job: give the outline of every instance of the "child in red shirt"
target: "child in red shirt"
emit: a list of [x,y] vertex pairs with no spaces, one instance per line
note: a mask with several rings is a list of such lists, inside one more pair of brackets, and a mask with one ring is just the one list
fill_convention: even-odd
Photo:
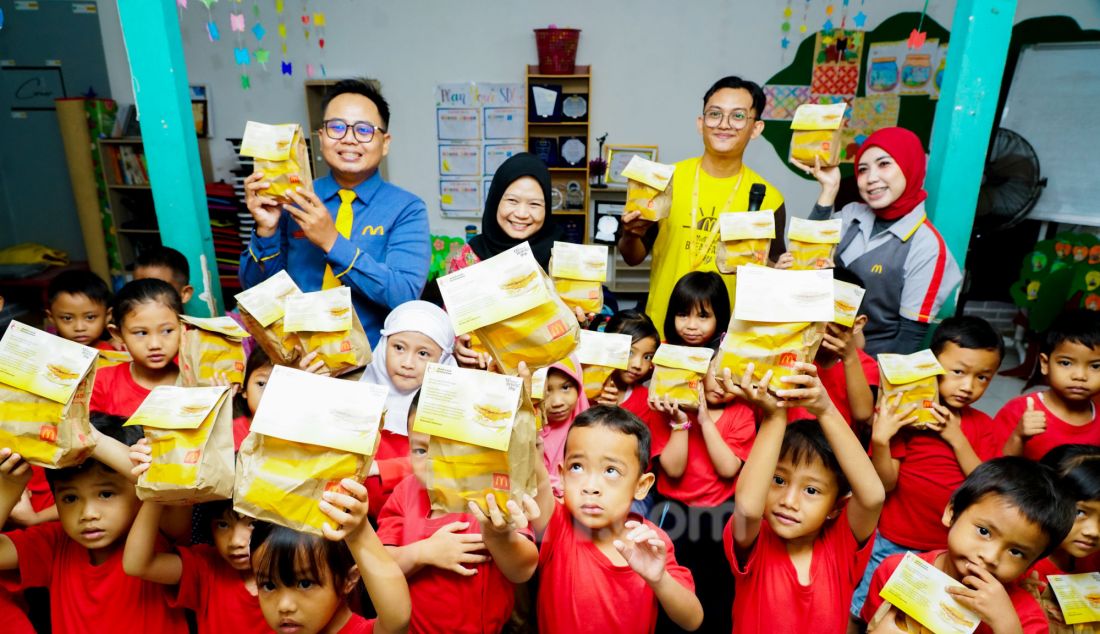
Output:
[[[470,513],[445,513],[431,510],[425,484],[429,467],[428,453],[429,435],[410,431],[410,460],[414,472],[399,484],[379,514],[378,536],[407,577],[413,609],[409,631],[417,634],[426,632],[485,634],[500,632],[512,614],[516,584],[526,583],[534,573],[539,553],[530,530],[516,528],[528,522],[520,510],[509,506],[516,524],[509,528],[498,511],[495,499],[491,495],[486,502],[496,521],[489,520],[473,502]],[[409,414],[410,430],[418,399],[414,398]]]
[[[259,604],[257,586],[250,562],[249,545],[255,519],[237,514],[233,509],[231,501],[207,503],[195,512],[197,517],[208,518],[214,545],[196,544],[188,547],[180,546],[173,552],[157,553],[155,549],[163,506],[149,499],[142,504],[127,538],[122,564],[127,573],[147,581],[164,585],[172,607],[186,608],[195,611],[199,634],[240,634],[268,632]],[[146,462],[133,470],[137,475],[149,468]]]
[[71,270],[60,273],[50,281],[47,290],[47,320],[62,338],[99,349],[115,350],[104,338],[110,316],[110,290],[106,282],[92,272],[83,270]]
[[660,342],[658,331],[648,316],[641,311],[633,310],[623,310],[613,315],[606,324],[605,332],[631,335],[631,354],[627,370],[615,370],[604,384],[603,390],[595,399],[595,404],[617,405],[631,412],[649,424],[649,418],[656,419],[663,418],[648,407],[648,390],[644,384],[651,376],[653,367],[652,359]]
[[987,415],[971,407],[983,395],[996,373],[1003,355],[1003,340],[989,323],[977,317],[959,316],[945,319],[934,333],[931,348],[946,372],[938,378],[940,402],[934,406],[938,422],[923,429],[914,429],[911,424],[915,419],[914,405],[899,411],[889,402],[874,422],[872,438],[872,462],[887,492],[887,497],[878,526],[878,533],[867,570],[853,597],[851,613],[854,620],[858,620],[874,570],[889,555],[910,550],[925,551],[946,548],[948,532],[940,519],[951,495],[980,462],[996,453],[992,421]]
[[1048,585],[1048,576],[1053,575],[1076,574],[1100,571],[1100,447],[1088,445],[1062,445],[1048,453],[1040,462],[1057,473],[1060,490],[1075,504],[1075,520],[1070,532],[1050,556],[1035,563],[1026,575],[1022,584],[1040,604],[1044,610],[1052,633],[1060,634],[1073,632],[1075,628],[1066,625],[1062,610]]
[[[339,486],[347,492],[326,491],[319,506],[332,522],[322,527],[324,538],[263,522],[256,523],[251,538],[251,561],[259,592],[259,601],[263,616],[271,630],[307,634],[326,632],[335,634],[404,633],[408,628],[411,610],[408,586],[400,569],[383,546],[367,519],[368,510],[367,491],[363,485],[351,479],[342,479]],[[368,620],[352,611],[349,605],[349,596],[361,583],[377,613],[377,619]]]
[[274,366],[262,348],[256,346],[248,356],[244,376],[244,387],[234,398],[235,417],[233,421],[234,450],[239,451],[240,446],[250,430],[252,418],[259,405],[265,387]]
[[[140,505],[131,479],[123,474],[129,471],[128,447],[97,432],[97,445],[91,457],[79,466],[48,470],[47,474],[57,502],[60,520],[0,535],[0,569],[18,571],[20,588],[47,587],[51,596],[50,608],[53,631],[70,633],[99,632],[124,624],[135,631],[187,634],[187,627],[182,610],[169,608],[163,586],[128,576],[122,567],[123,543]],[[0,525],[4,522],[30,478],[30,466],[8,448],[0,450]]]
[[[755,418],[752,408],[723,389],[715,375],[717,365],[715,361],[709,368],[699,389],[699,407],[697,411],[686,411],[667,400],[651,399],[651,408],[664,415],[655,423],[649,423],[652,440],[651,455],[657,458],[660,468],[657,472],[657,488],[660,498],[651,517],[659,517],[658,526],[672,536],[679,562],[692,572],[705,616],[704,627],[706,631],[729,631],[733,625],[729,618],[733,603],[733,575],[727,567],[714,565],[723,555],[722,529],[733,512],[733,497],[738,475],[751,447],[755,433]],[[659,628],[663,631],[670,629],[662,622]]]
[[689,571],[676,563],[671,541],[663,531],[641,517],[630,514],[631,501],[644,498],[655,477],[643,471],[649,456],[649,431],[637,417],[621,408],[600,404],[585,411],[572,422],[566,442],[562,470],[564,502],[555,501],[544,467],[539,467],[538,516],[531,521],[536,534],[540,536],[538,608],[539,631],[543,634],[651,634],[655,628],[659,605],[676,625],[688,630],[698,629],[704,615]]
[[[122,341],[132,358],[131,362],[103,368],[97,371],[89,408],[93,414],[106,415],[106,419],[99,417],[93,420],[102,431],[119,428],[134,412],[155,386],[175,384],[180,372],[175,360],[179,350],[181,330],[179,316],[183,310],[179,295],[171,285],[155,278],[129,282],[116,295],[112,311],[115,322],[109,326],[112,333]],[[131,427],[121,436],[127,444],[131,444],[141,437],[141,428]]]
[[544,464],[550,476],[551,486],[555,496],[560,498],[563,493],[559,474],[559,467],[562,461],[565,442],[570,426],[575,417],[588,408],[589,403],[583,389],[583,378],[581,366],[574,357],[570,356],[548,367],[543,397],[538,405],[545,421],[539,431]]
[[[946,590],[961,605],[977,613],[982,621],[977,630],[981,634],[1008,632],[1044,633],[1048,631],[1046,619],[1038,603],[1018,582],[1028,567],[1053,551],[1068,534],[1073,523],[1073,504],[1062,494],[1051,470],[1034,462],[1016,457],[1003,457],[986,462],[977,467],[953,494],[942,520],[949,528],[947,548],[917,555],[966,587]],[[900,553],[888,557],[875,571],[861,616],[868,624],[894,618],[894,608],[880,597],[879,593],[905,555]]]
[[1063,444],[1087,444],[1100,445],[1100,418],[1093,400],[1100,392],[1100,314],[1084,309],[1064,313],[1056,318],[1046,333],[1039,359],[1041,372],[1047,379],[1051,389],[1011,400],[996,414],[995,423],[1003,439],[1003,455],[1021,455],[1037,461],[1053,448]]
[[[861,439],[866,440],[874,410],[875,397],[879,382],[879,371],[876,361],[862,350],[857,342],[868,319],[868,315],[860,313],[856,315],[853,325],[847,326],[834,322],[827,323],[823,340],[813,362],[818,367],[818,377],[839,412]],[[834,279],[865,289],[864,282],[857,274],[842,266],[833,268]],[[811,417],[805,410],[796,408],[788,413],[788,421]]]
[[[802,374],[784,378],[787,388],[777,390],[774,397],[766,390],[772,374],[767,372],[760,385],[753,384],[751,363],[739,384],[725,387],[758,407],[764,418],[736,487],[735,512],[725,530],[726,554],[736,579],[732,630],[737,633],[778,632],[844,632],[848,624],[848,605],[871,551],[872,538],[885,495],[866,452],[821,385],[813,364],[796,363],[794,368]],[[796,406],[805,408],[818,419],[788,423],[785,409]]]

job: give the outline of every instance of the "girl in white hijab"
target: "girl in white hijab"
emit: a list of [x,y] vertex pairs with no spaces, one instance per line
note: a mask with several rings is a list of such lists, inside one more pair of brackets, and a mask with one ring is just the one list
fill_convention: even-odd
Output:
[[408,415],[412,399],[422,385],[427,364],[431,362],[454,366],[453,349],[455,336],[448,313],[428,302],[416,300],[399,305],[386,317],[379,341],[373,352],[373,358],[360,380],[389,388],[381,442],[372,465],[367,482],[371,514],[375,515],[398,483],[411,472],[408,441]]

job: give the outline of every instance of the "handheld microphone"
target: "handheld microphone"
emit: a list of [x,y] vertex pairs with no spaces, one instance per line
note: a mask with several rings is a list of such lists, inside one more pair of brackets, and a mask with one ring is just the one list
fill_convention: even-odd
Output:
[[765,197],[766,189],[766,185],[759,183],[752,185],[749,195],[748,211],[759,211]]

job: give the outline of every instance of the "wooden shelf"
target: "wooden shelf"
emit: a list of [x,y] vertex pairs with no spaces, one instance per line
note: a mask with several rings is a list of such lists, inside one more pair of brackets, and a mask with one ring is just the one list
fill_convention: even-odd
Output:
[[544,126],[551,127],[588,127],[588,122],[549,122],[529,121],[528,126],[536,126],[540,127]]
[[141,145],[142,141],[141,137],[119,137],[117,138],[107,138],[99,139],[100,143],[107,144],[134,144]]
[[155,234],[159,235],[159,229],[137,229],[119,228],[118,231],[119,233],[128,234]]
[[573,74],[543,74],[539,73],[539,66],[535,64],[533,65],[527,65],[527,75],[529,79],[551,79],[556,80],[579,79],[590,79],[591,75],[591,65],[576,65]]
[[151,191],[151,185],[145,184],[130,185],[126,184],[109,184],[108,187],[112,189],[133,190],[147,190]]
[[556,167],[548,168],[550,172],[570,172],[585,171],[588,169],[582,165],[577,167]]

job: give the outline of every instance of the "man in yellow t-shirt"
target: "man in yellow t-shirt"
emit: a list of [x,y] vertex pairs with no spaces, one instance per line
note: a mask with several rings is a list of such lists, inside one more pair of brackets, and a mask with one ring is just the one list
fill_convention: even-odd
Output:
[[[618,247],[625,262],[632,266],[640,263],[652,252],[649,295],[646,311],[662,334],[670,295],[677,281],[691,271],[717,271],[715,260],[719,214],[747,210],[750,188],[755,184],[766,185],[765,197],[760,209],[775,209],[776,238],[771,245],[770,258],[773,262],[784,252],[785,210],[783,195],[741,161],[747,144],[762,133],[765,123],[759,118],[765,107],[765,96],[759,84],[730,75],[717,81],[705,94],[703,112],[697,119],[697,127],[703,139],[704,154],[677,163],[672,183],[673,199],[669,216],[655,223],[641,219],[639,211],[624,215],[624,228]],[[735,276],[726,274],[724,278],[732,301],[734,296]]]

